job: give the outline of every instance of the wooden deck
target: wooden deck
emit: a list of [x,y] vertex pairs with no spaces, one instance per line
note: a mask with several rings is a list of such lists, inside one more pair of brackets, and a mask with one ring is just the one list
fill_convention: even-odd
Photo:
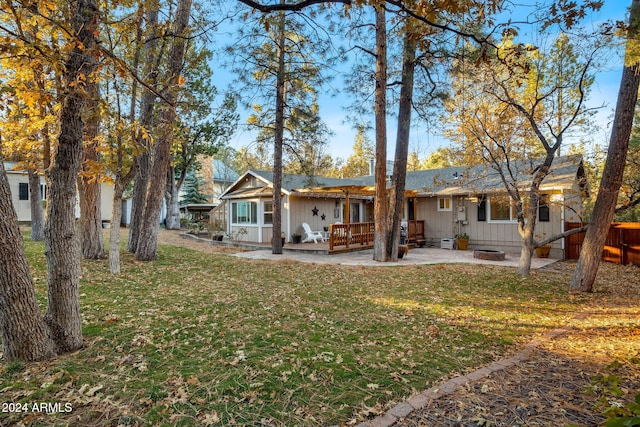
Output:
[[[364,223],[341,224],[331,224],[329,231],[329,253],[344,252],[373,248],[374,242],[375,223],[371,222],[362,222]],[[405,243],[411,246],[423,246],[426,241],[424,232],[425,228],[425,224],[424,220],[410,220],[405,222],[407,223]]]
[[[374,245],[374,238],[375,224],[372,222],[362,222],[364,223],[340,224],[334,224],[329,227],[329,237],[328,241],[315,243],[312,242],[295,244],[287,241],[283,247],[283,251],[307,252],[321,254],[333,254],[372,249]],[[411,246],[423,246],[426,241],[424,234],[425,221],[421,220],[416,221],[412,220],[407,222],[407,227],[405,239],[405,243]],[[252,250],[270,249],[272,244],[268,243],[233,241],[226,239],[220,242],[211,242],[214,244],[220,244],[236,246]]]

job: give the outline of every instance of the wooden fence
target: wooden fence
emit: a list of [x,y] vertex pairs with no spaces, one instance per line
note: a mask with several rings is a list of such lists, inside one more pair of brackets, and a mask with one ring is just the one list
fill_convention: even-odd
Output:
[[[632,264],[640,266],[640,223],[612,223],[606,239],[602,259],[607,261],[625,265]],[[584,238],[585,232],[574,234],[565,238],[565,257],[568,259],[578,259]],[[565,222],[565,231],[581,227],[582,223]]]

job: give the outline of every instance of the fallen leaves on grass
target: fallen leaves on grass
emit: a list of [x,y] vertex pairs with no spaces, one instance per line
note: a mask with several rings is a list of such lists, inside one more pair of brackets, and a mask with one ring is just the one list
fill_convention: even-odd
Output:
[[[541,273],[523,279],[512,270],[486,266],[410,266],[388,269],[241,260],[211,253],[161,246],[156,262],[139,263],[129,254],[122,254],[123,274],[111,277],[104,261],[83,263],[82,296],[86,349],[49,362],[24,366],[1,366],[0,387],[3,401],[64,399],[74,404],[74,414],[30,417],[30,422],[41,424],[115,425],[199,424],[243,425],[261,423],[272,425],[323,425],[358,422],[379,414],[413,393],[512,353],[531,338],[568,321],[574,312],[589,307],[618,307],[612,298],[568,295],[564,274]],[[497,389],[490,383],[476,406],[484,408]],[[33,264],[37,276],[44,276],[41,253]],[[474,414],[478,421],[490,421],[485,411]],[[46,294],[42,283],[37,287],[41,299]],[[610,324],[609,332],[620,333],[621,328]],[[9,422],[23,422],[22,416],[14,415]],[[629,311],[638,304],[627,297]]]

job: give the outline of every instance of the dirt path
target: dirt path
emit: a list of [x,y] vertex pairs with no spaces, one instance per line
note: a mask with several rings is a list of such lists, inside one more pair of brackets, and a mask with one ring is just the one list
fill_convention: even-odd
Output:
[[228,254],[246,251],[244,249],[236,247],[224,245],[216,245],[209,241],[200,239],[191,238],[187,236],[184,236],[185,232],[184,230],[167,230],[161,228],[158,235],[158,243],[167,244],[185,247],[191,249],[207,253],[226,253]]

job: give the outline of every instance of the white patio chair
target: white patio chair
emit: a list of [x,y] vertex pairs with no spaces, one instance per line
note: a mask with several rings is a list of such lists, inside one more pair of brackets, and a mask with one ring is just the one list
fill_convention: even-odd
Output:
[[321,232],[319,231],[312,231],[311,228],[308,223],[303,223],[302,225],[306,235],[305,239],[301,242],[304,243],[309,242],[313,240],[317,245],[317,239],[319,239],[323,242],[324,242],[324,238]]

